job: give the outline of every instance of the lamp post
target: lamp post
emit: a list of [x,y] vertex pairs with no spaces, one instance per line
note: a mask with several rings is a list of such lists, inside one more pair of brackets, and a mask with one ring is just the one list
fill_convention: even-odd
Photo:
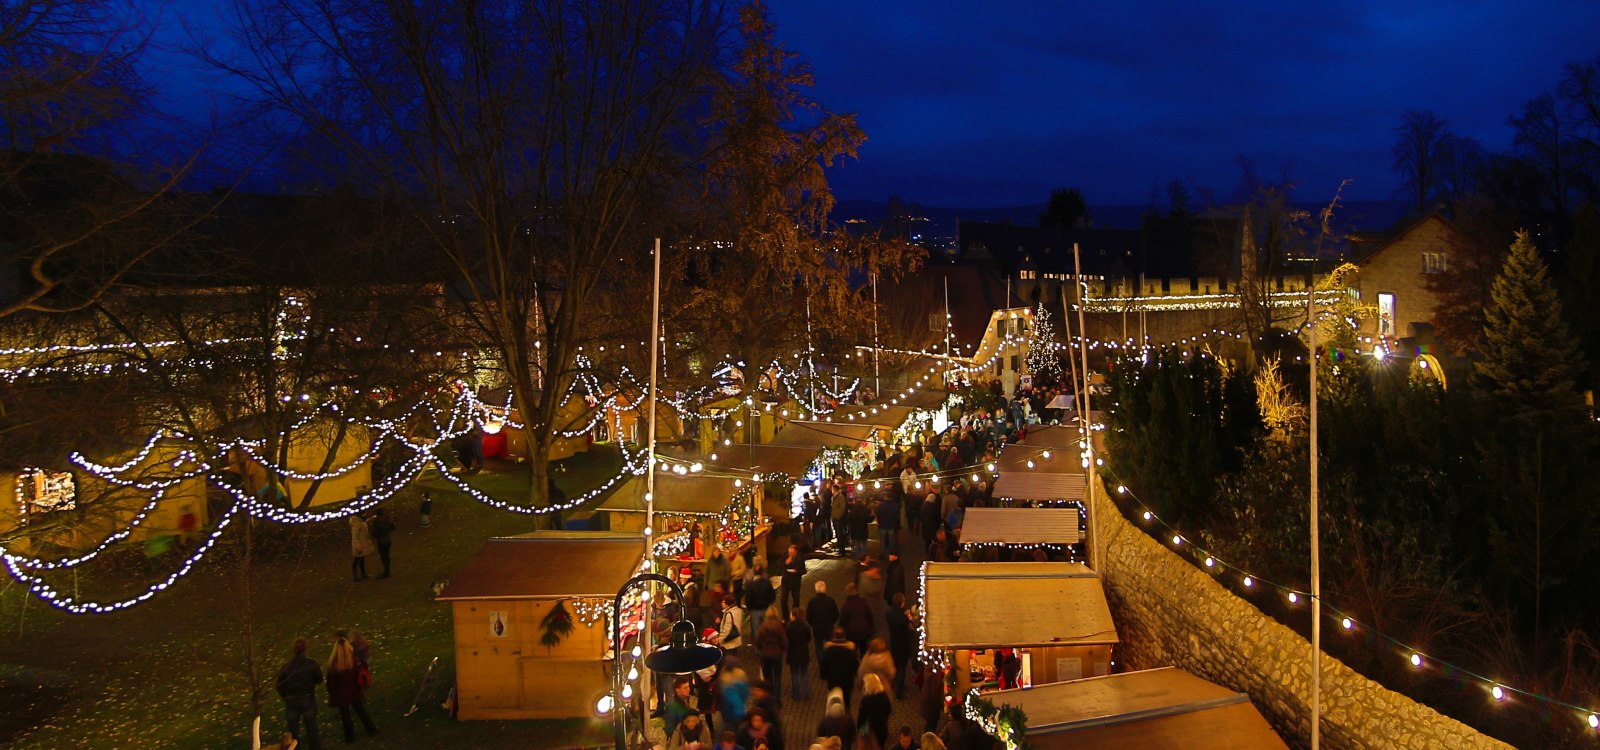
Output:
[[[720,647],[699,643],[694,623],[681,619],[674,624],[669,645],[660,649],[646,648],[644,662],[646,670],[675,674],[684,674],[698,671],[717,664],[724,655]],[[687,609],[681,585],[666,576],[654,573],[641,573],[628,580],[619,590],[614,600],[611,619],[613,639],[613,693],[612,714],[616,750],[627,750],[627,701],[622,698],[623,673],[621,668],[622,660],[621,612],[623,600],[628,591],[636,585],[651,582],[663,583],[674,593],[681,612]],[[641,646],[649,644],[650,625],[647,621],[641,630],[640,637]]]

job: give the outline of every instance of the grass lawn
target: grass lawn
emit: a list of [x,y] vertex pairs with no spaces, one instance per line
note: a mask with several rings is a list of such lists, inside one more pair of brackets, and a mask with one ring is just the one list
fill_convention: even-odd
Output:
[[[358,743],[371,748],[457,747],[538,748],[609,744],[609,727],[589,720],[461,722],[450,719],[439,706],[452,681],[453,647],[449,607],[432,602],[431,582],[447,579],[491,536],[531,531],[533,519],[481,505],[436,477],[408,488],[386,506],[397,522],[392,579],[351,582],[347,525],[342,520],[300,529],[258,522],[254,535],[256,559],[247,577],[241,564],[243,531],[237,523],[194,572],[150,601],[116,614],[72,616],[41,604],[13,582],[0,591],[0,685],[0,745],[27,750],[65,748],[248,748],[251,711],[245,632],[252,634],[262,688],[262,727],[268,738],[283,730],[283,713],[271,681],[295,638],[307,638],[312,658],[325,663],[334,630],[360,629],[371,643],[375,685],[367,693],[367,707],[382,732],[369,740],[357,726]],[[86,565],[81,580],[53,579],[58,589],[80,584],[86,596],[141,590],[169,561],[148,561],[131,552]],[[579,494],[612,474],[621,462],[615,450],[597,450],[570,459],[555,481],[570,495]],[[471,478],[474,485],[509,501],[518,480],[512,474],[486,473]],[[405,718],[431,658],[440,657],[433,688],[415,715]],[[342,745],[337,711],[323,706],[318,710],[323,742]],[[423,487],[433,491],[433,527],[418,527],[415,503]],[[374,554],[367,565],[374,576],[382,568]]]

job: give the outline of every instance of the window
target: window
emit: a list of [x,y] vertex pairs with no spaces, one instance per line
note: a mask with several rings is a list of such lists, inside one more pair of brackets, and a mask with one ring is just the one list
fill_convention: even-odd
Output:
[[37,517],[56,511],[75,509],[76,487],[74,478],[71,472],[57,472],[40,469],[26,469],[16,476],[16,500],[19,506],[20,523],[25,524]]
[[1447,270],[1447,257],[1445,253],[1439,252],[1426,252],[1422,253],[1423,269],[1423,273],[1433,273],[1442,272]]
[[1378,295],[1378,333],[1382,336],[1395,336],[1395,294],[1381,291]]

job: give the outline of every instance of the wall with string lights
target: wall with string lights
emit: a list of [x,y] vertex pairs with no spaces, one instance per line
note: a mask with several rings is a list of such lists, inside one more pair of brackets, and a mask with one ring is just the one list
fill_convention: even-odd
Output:
[[[1227,565],[1198,547],[1190,537],[1165,525],[1124,486],[1115,485],[1112,492],[1095,492],[1092,499],[1106,551],[1101,571],[1124,644],[1118,655],[1130,670],[1174,665],[1250,696],[1276,730],[1288,737],[1309,737],[1310,644],[1304,637],[1260,611],[1248,600],[1252,597],[1277,597],[1293,606],[1309,606],[1306,592],[1268,581]],[[1322,661],[1322,716],[1324,747],[1385,748],[1400,745],[1413,747],[1502,748],[1510,747],[1360,675],[1340,661],[1325,655]],[[1593,713],[1572,705],[1555,704],[1443,662],[1385,637],[1324,601],[1323,612],[1331,618],[1326,638],[1362,638],[1377,648],[1392,650],[1393,658],[1440,679],[1456,679],[1482,692],[1485,701],[1501,704],[1508,710],[1561,708],[1581,727],[1600,724]],[[1160,538],[1153,537],[1136,523],[1159,528]],[[1135,521],[1129,521],[1115,503],[1128,505]],[[1237,585],[1237,595],[1224,584]]]

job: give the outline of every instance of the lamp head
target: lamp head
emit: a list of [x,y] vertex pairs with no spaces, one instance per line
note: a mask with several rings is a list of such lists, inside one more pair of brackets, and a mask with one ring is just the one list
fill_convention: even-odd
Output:
[[705,669],[718,663],[724,654],[718,646],[700,643],[693,623],[683,619],[673,625],[670,645],[652,653],[644,659],[646,667],[655,672],[675,674],[687,674]]

